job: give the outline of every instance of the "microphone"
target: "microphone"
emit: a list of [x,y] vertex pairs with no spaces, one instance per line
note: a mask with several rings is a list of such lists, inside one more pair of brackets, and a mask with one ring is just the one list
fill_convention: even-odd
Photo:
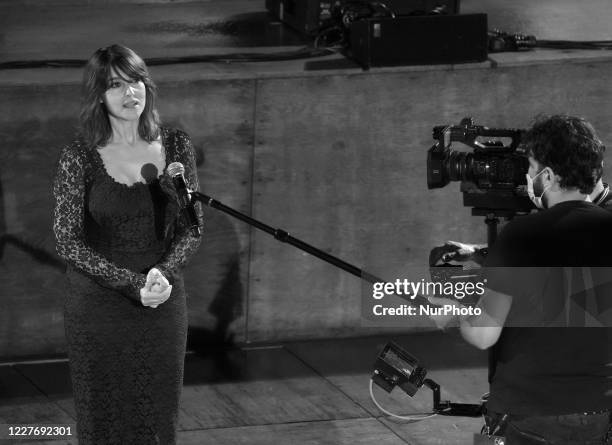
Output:
[[178,162],[172,162],[167,168],[168,173],[172,179],[174,186],[176,190],[180,208],[184,219],[185,219],[190,227],[191,232],[194,237],[200,237],[200,229],[197,216],[184,178],[185,169],[182,163]]

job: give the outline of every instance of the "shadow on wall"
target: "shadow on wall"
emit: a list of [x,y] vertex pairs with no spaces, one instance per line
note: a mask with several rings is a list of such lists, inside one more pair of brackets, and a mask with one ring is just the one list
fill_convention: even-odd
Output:
[[0,289],[0,299],[3,309],[0,313],[0,357],[16,358],[26,356],[56,355],[65,353],[65,344],[62,317],[62,287],[64,262],[55,255],[55,243],[51,227],[53,206],[51,187],[54,167],[59,147],[69,142],[74,134],[75,120],[58,117],[43,119],[31,117],[24,119],[26,113],[2,114],[1,137],[5,148],[0,151],[0,275],[4,284]]
[[234,333],[230,330],[231,323],[242,316],[242,308],[244,291],[241,281],[239,256],[235,255],[225,266],[226,274],[219,289],[208,307],[208,312],[215,317],[215,325],[210,329],[190,323],[188,334],[188,343],[187,348],[201,355],[215,354],[232,348],[234,344]]
[[[242,281],[246,278],[242,272],[241,261],[241,249],[237,232],[230,217],[219,211],[204,206],[204,227],[202,243],[198,253],[190,262],[185,271],[186,288],[190,290],[188,302],[189,314],[188,349],[202,355],[216,355],[233,347],[236,333],[232,324],[241,319],[244,312],[243,308],[246,291]],[[194,144],[198,169],[206,175],[204,165],[205,157],[203,147]],[[181,128],[180,124],[174,127]],[[203,184],[199,185],[203,190]]]
[[[243,328],[241,322],[246,291],[243,281],[247,279],[241,266],[241,248],[238,234],[230,217],[219,211],[203,205],[204,219],[204,228],[201,245],[198,251],[185,268],[185,285],[188,290],[187,300],[189,319],[187,349],[201,355],[210,355],[219,356],[233,347],[236,335],[242,340],[244,333],[236,332]],[[200,179],[207,176],[205,146],[192,137]],[[163,124],[168,127],[181,129],[189,135],[194,133],[179,121],[167,120]],[[206,194],[204,182],[200,180],[200,190]]]
[[46,265],[63,272],[65,269],[65,264],[55,253],[44,246],[39,246],[27,239],[23,234],[11,233],[7,233],[7,213],[5,199],[5,195],[3,191],[3,180],[0,174],[0,263],[4,258],[5,250],[7,246],[12,246],[17,250],[24,252],[39,264]]
[[[0,261],[6,260],[5,255],[7,246],[13,246],[16,250],[24,252],[38,264],[49,266],[60,271],[64,271],[64,262],[56,256],[54,248],[50,249],[48,241],[38,242],[31,241],[45,232],[26,229],[35,221],[39,222],[32,229],[41,228],[41,220],[45,227],[51,228],[51,215],[42,211],[53,208],[52,202],[45,208],[40,208],[38,212],[33,212],[33,201],[52,197],[52,181],[56,163],[49,164],[56,152],[49,147],[60,146],[70,141],[74,133],[75,121],[63,119],[51,119],[45,123],[33,118],[24,122],[2,134],[5,144],[11,148],[0,156],[1,164],[4,168],[0,169]],[[5,184],[13,185],[8,188]]]
[[9,212],[7,209],[8,204],[5,201],[5,196],[2,176],[0,173],[0,262],[4,260],[5,251],[7,246],[13,246],[16,250],[24,252],[38,264],[49,266],[60,271],[65,271],[65,263],[56,255],[54,250],[50,250],[48,247],[37,245],[32,241],[27,239],[27,236],[22,233],[8,233],[9,228],[7,222]]

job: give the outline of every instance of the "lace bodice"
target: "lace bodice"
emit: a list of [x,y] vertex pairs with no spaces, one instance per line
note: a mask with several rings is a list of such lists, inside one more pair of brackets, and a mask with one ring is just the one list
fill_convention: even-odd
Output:
[[[99,153],[94,147],[89,147],[82,140],[78,139],[61,149],[53,186],[53,193],[55,201],[54,216],[54,228],[58,254],[73,267],[89,276],[102,286],[116,290],[132,300],[140,301],[139,291],[145,284],[147,271],[152,267],[158,268],[172,283],[179,272],[199,246],[201,238],[193,237],[179,215],[179,211],[171,180],[166,173],[146,183],[136,183],[129,186],[117,182],[107,173]],[[180,130],[161,128],[161,135],[166,167],[173,162],[181,162],[185,167],[185,179],[190,190],[199,190],[193,146],[188,136]],[[139,264],[139,256],[156,259],[155,264]],[[196,211],[202,229],[203,217],[201,205],[196,203]],[[117,258],[134,258],[125,261]]]

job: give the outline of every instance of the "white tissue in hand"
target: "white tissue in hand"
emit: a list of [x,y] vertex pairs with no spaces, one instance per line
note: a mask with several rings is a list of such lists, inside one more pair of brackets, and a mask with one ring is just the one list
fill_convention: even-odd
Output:
[[156,292],[161,292],[162,290],[162,285],[158,282],[154,282],[151,286],[151,291]]
[[149,286],[150,291],[155,291],[160,292],[166,289],[169,285],[168,281],[157,268],[152,268],[147,275],[147,282]]
[[151,268],[153,269],[150,269],[147,275],[147,281],[154,281],[154,280],[162,275],[160,271],[156,268]]

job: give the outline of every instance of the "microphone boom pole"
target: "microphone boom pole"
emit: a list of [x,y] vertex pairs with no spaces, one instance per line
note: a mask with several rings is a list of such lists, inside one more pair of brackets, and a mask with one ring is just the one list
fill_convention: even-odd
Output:
[[[191,199],[202,202],[208,206],[214,208],[230,215],[246,223],[271,235],[277,240],[291,245],[323,260],[337,267],[370,283],[385,283],[385,280],[359,268],[339,258],[329,254],[296,238],[292,236],[286,231],[278,228],[274,228],[225,205],[209,196],[198,192],[191,192]],[[413,299],[401,295],[397,295],[412,305],[416,305],[419,301],[420,304],[429,306],[429,302],[422,296],[418,295]]]
[[243,221],[271,235],[277,240],[294,246],[333,265],[346,271],[370,283],[384,282],[386,281],[357,267],[304,242],[292,236],[286,231],[278,228],[274,228],[225,205],[209,196],[198,192],[192,192],[190,196],[194,199]]

